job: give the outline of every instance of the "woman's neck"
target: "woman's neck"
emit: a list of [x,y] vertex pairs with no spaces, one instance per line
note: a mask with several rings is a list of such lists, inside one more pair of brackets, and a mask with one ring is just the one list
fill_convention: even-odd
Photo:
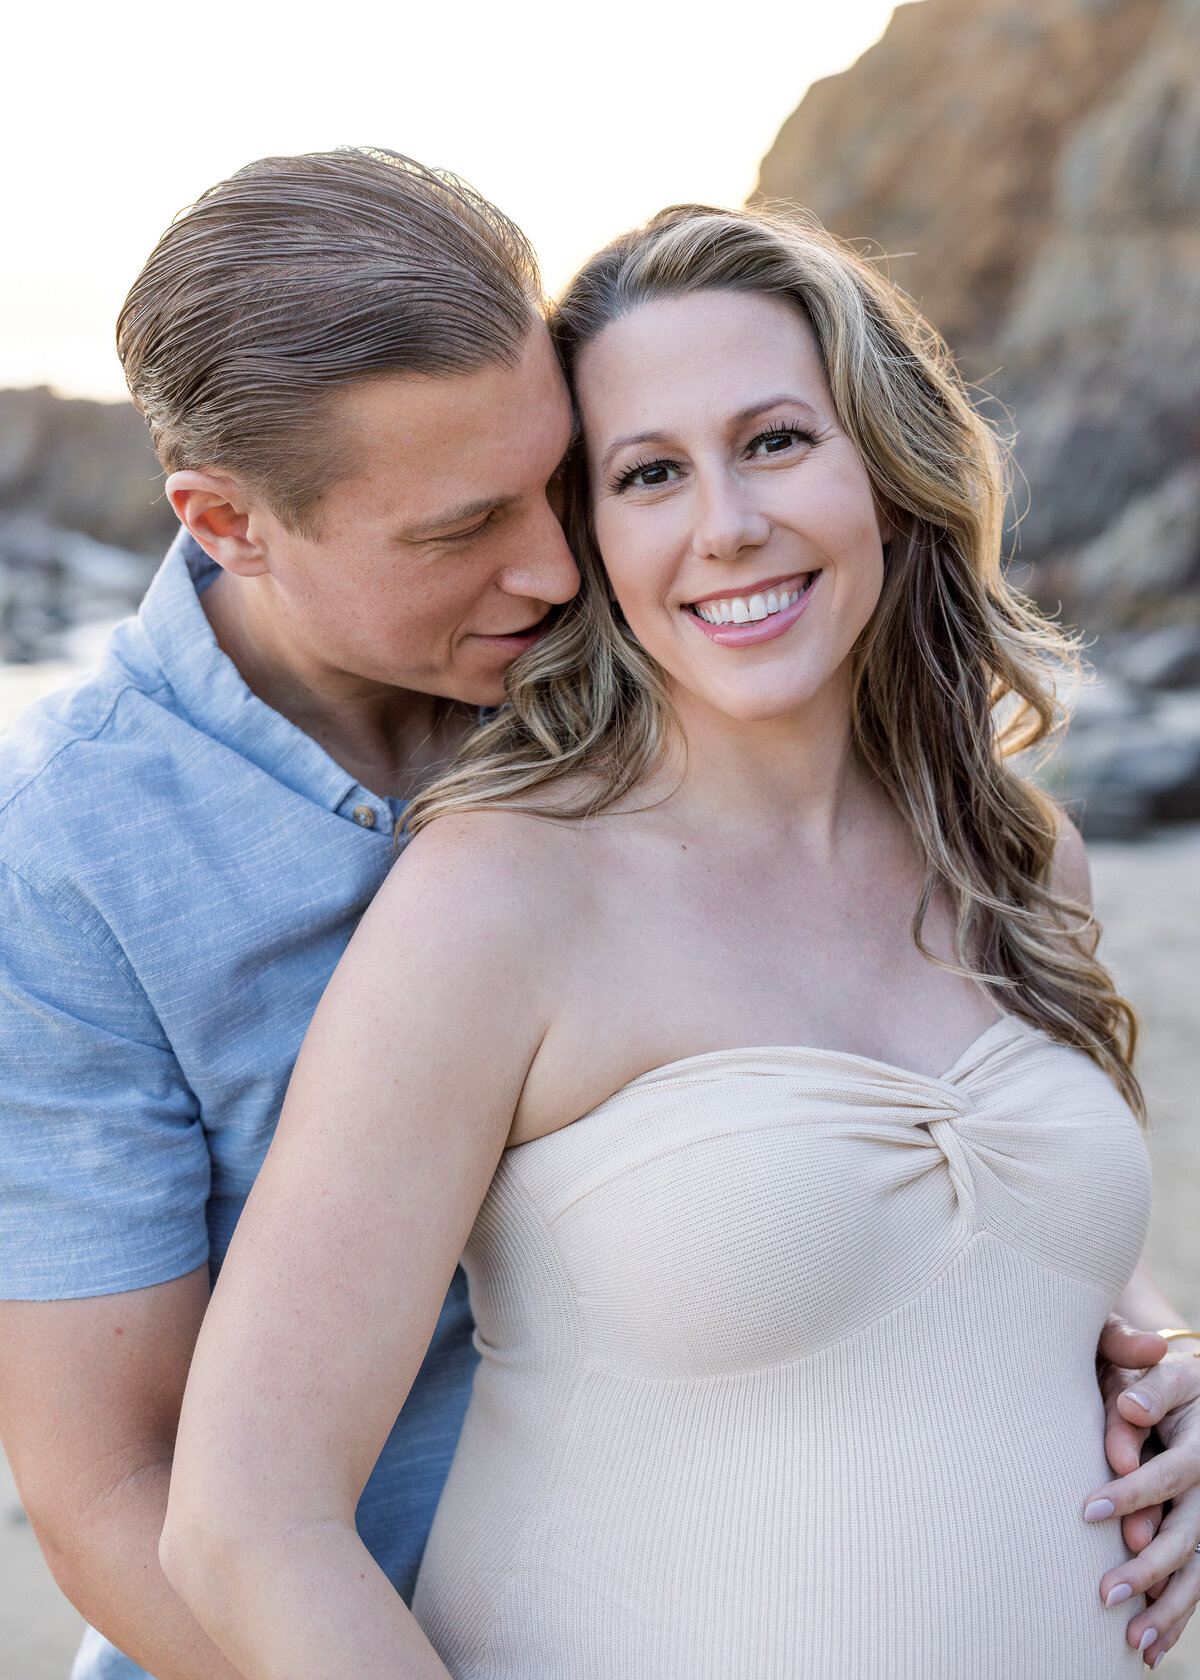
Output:
[[660,778],[675,811],[710,832],[765,831],[800,839],[821,852],[832,848],[847,824],[880,798],[862,769],[852,746],[848,684],[837,682],[815,696],[802,711],[784,717],[750,721],[734,718],[689,695],[672,695],[677,727]]

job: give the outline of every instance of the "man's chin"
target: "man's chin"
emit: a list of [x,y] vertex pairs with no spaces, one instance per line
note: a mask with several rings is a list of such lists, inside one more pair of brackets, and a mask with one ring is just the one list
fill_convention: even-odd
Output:
[[449,675],[445,687],[441,688],[435,683],[428,685],[426,691],[469,709],[498,707],[506,702],[505,675],[513,660],[489,662],[488,670]]
[[544,622],[528,634],[502,636],[472,636],[471,641],[482,665],[486,660],[487,675],[480,671],[478,678],[465,685],[462,697],[470,704],[489,707],[499,706],[506,700],[505,679],[507,673],[521,656],[535,646],[544,636],[547,627]]
[[501,682],[486,688],[472,689],[470,695],[462,699],[461,703],[469,707],[483,709],[495,709],[505,704],[507,700],[505,685]]

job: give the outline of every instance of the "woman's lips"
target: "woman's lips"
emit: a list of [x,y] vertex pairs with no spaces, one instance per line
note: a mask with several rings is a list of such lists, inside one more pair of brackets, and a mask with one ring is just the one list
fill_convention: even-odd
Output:
[[689,621],[712,641],[722,646],[739,647],[754,645],[774,639],[787,631],[803,613],[821,576],[821,571],[814,571],[809,577],[807,585],[790,605],[762,619],[739,624],[732,623],[712,624],[703,619],[689,606],[684,609]]

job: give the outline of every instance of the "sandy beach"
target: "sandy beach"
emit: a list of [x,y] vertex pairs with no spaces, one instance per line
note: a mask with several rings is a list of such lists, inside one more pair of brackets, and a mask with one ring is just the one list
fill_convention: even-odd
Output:
[[[1150,1147],[1155,1170],[1156,1204],[1148,1250],[1151,1265],[1184,1316],[1195,1324],[1200,1318],[1200,1084],[1200,826],[1163,831],[1145,842],[1091,846],[1097,902],[1110,963],[1143,1015],[1141,1069],[1151,1108]],[[67,1680],[82,1623],[59,1593],[45,1567],[5,1465],[0,1458],[0,1680]],[[32,698],[31,690],[62,682],[65,670],[34,669],[16,673],[0,671],[0,730],[10,721],[17,704]],[[1172,1680],[1200,1680],[1200,1621],[1199,1617],[1158,1672]],[[1059,1671],[1048,1653],[1046,1677]]]

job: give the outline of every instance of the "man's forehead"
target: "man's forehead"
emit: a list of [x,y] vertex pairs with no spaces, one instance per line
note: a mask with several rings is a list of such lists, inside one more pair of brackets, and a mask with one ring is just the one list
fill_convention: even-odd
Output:
[[381,428],[398,433],[470,430],[512,416],[535,425],[540,414],[552,426],[568,402],[565,381],[544,328],[540,326],[515,361],[487,361],[475,367],[443,373],[385,372],[350,382],[341,389],[336,400],[341,419],[376,432]]
[[351,470],[340,486],[340,498],[370,502],[375,513],[417,540],[481,517],[541,488],[552,475],[571,440],[573,417],[565,385],[555,363],[550,367],[485,367],[469,373],[438,378],[400,374],[359,382],[340,393],[334,417]]
[[515,370],[489,368],[453,378],[398,376],[366,382],[342,392],[333,418],[344,430],[364,461],[418,461],[424,474],[436,473],[439,465],[452,477],[454,461],[499,451],[505,454],[554,447],[571,425],[570,405],[564,384],[516,379]]

